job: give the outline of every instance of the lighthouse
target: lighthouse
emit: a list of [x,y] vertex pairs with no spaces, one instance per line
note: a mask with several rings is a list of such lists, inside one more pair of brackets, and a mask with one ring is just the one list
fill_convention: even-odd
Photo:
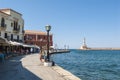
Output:
[[88,48],[86,44],[86,39],[84,37],[83,41],[83,45],[79,48],[83,50],[89,49]]

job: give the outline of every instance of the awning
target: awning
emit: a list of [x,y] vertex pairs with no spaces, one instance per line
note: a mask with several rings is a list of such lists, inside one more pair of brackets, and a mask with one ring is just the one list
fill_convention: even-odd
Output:
[[9,44],[8,40],[0,36],[0,44],[4,45],[8,45]]
[[21,46],[26,47],[32,48],[36,48],[40,49],[39,46],[35,45],[32,45],[24,44]]
[[40,47],[36,45],[34,45],[34,47],[40,49]]
[[21,43],[14,41],[9,41],[9,44],[12,45],[17,46],[21,46],[31,48],[36,48],[40,49],[39,46],[35,45],[30,45],[22,43]]
[[54,46],[50,46],[50,49],[54,49]]
[[24,43],[20,43],[15,41],[9,41],[9,44],[17,46],[22,46],[23,44]]
[[33,47],[30,45],[24,44],[21,46],[26,47]]

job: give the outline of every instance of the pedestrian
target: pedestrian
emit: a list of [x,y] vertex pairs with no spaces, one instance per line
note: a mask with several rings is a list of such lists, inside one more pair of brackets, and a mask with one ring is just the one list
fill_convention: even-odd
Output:
[[43,62],[44,62],[44,48],[42,47],[40,47],[40,61]]
[[26,54],[29,54],[29,50],[27,48],[26,50]]
[[4,62],[4,58],[5,56],[1,50],[0,52],[0,56],[2,60],[2,62]]
[[30,51],[31,55],[33,52],[33,48],[31,48]]

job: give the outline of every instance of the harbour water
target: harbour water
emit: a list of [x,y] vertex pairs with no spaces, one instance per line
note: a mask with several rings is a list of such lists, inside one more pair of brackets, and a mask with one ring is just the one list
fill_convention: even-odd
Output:
[[57,64],[65,69],[69,71],[83,80],[120,80],[120,50],[71,50],[71,52],[70,53],[60,54],[54,54],[52,58],[55,62]]

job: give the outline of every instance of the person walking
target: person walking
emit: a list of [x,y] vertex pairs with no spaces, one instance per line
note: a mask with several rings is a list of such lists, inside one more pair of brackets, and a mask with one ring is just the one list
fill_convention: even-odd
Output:
[[40,47],[40,61],[43,62],[44,62],[44,48],[42,47]]

